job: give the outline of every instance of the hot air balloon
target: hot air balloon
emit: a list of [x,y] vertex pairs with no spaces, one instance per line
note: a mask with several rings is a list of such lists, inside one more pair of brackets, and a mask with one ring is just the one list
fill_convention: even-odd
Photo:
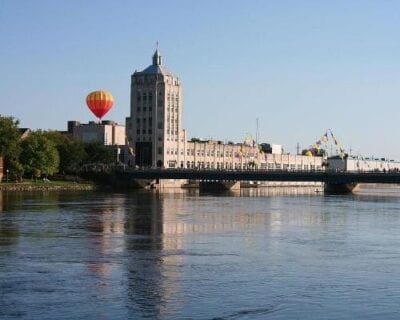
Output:
[[87,105],[94,115],[101,120],[102,117],[110,110],[112,106],[114,101],[112,96],[111,93],[110,93],[106,91],[100,90],[98,91],[90,92],[86,98],[86,101]]

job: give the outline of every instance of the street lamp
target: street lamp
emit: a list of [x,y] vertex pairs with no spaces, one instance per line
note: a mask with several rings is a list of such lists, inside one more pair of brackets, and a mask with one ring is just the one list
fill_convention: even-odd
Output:
[[8,181],[9,169],[6,169],[6,181],[8,184]]

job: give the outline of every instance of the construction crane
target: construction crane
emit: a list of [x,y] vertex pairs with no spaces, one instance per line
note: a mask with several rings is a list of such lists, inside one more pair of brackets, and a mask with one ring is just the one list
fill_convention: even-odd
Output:
[[329,141],[329,136],[335,146],[337,154],[340,158],[344,159],[347,155],[344,149],[338,141],[331,129],[328,129],[316,142],[307,149],[303,150],[302,154],[304,155],[311,156],[326,156],[326,153],[327,145]]

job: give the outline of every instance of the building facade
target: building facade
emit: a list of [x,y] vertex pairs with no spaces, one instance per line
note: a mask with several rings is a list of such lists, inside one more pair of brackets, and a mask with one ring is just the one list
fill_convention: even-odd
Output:
[[127,133],[128,143],[134,147],[136,156],[136,165],[141,166],[164,167],[177,167],[182,160],[186,138],[185,132],[182,128],[182,103],[181,84],[179,78],[170,73],[162,63],[162,57],[157,49],[153,56],[152,65],[140,72],[135,71],[131,78],[130,116],[126,120]]
[[277,145],[269,145],[271,151],[264,152],[261,147],[253,141],[242,143],[224,143],[220,141],[195,139],[187,140],[187,134],[182,125],[182,89],[180,80],[167,69],[162,63],[162,58],[158,49],[153,56],[151,65],[142,71],[135,71],[131,77],[130,117],[126,118],[126,128],[128,144],[135,149],[136,165],[142,167],[228,169],[250,169],[255,168],[268,170],[320,170],[322,166],[322,158],[283,154],[281,146]]
[[383,158],[372,158],[352,157],[350,156],[346,158],[334,157],[328,158],[328,171],[336,171],[369,172],[400,172],[400,162]]
[[98,123],[91,121],[87,124],[82,124],[77,121],[68,121],[68,133],[81,140],[86,143],[91,142],[97,142],[109,146],[122,145],[126,145],[126,139],[125,126],[117,124],[116,122],[110,121],[104,121]]

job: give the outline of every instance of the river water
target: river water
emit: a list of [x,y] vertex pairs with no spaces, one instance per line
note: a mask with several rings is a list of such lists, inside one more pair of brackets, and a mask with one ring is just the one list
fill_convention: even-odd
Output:
[[0,193],[0,319],[400,319],[400,189],[366,189],[355,195],[341,196],[328,196],[308,190],[276,190],[248,189],[238,193],[200,194],[196,191],[164,192],[139,191],[127,193],[74,192],[70,193]]

